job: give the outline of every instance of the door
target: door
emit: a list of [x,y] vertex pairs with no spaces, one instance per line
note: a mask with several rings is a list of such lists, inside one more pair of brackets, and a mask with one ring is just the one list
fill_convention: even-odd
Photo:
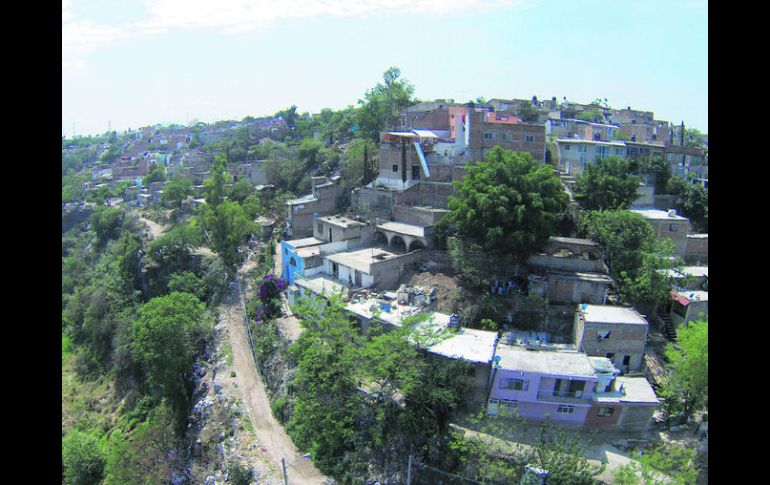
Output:
[[361,287],[362,285],[362,275],[360,271],[356,270],[355,273],[355,283],[356,287]]

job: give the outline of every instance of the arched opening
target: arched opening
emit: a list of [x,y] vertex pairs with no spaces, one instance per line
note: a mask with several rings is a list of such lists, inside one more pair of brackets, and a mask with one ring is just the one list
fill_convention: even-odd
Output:
[[409,248],[409,251],[414,251],[420,249],[425,249],[425,245],[419,240],[414,240],[411,244]]
[[387,236],[386,238],[385,234],[379,231],[376,231],[373,236],[373,243],[376,245],[381,245],[387,247],[388,245]]
[[294,257],[292,256],[289,261],[289,264],[292,266],[296,267],[296,261]]
[[399,236],[394,236],[391,240],[390,246],[394,251],[399,252],[406,252],[407,247],[405,241]]

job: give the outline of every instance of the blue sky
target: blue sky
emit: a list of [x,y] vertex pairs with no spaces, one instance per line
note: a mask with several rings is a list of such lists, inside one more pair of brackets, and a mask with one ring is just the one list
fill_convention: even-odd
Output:
[[457,101],[484,98],[561,98],[584,103],[606,97],[611,107],[652,110],[657,118],[708,131],[708,0],[626,1],[592,0],[328,0],[322,1],[300,0],[62,0],[62,134],[95,134],[111,129],[120,131],[163,122],[214,121],[272,114],[295,103],[300,112],[317,112],[326,107],[338,109],[355,103],[382,78],[382,74],[390,65],[400,67],[403,77],[414,83],[419,99],[453,98]]

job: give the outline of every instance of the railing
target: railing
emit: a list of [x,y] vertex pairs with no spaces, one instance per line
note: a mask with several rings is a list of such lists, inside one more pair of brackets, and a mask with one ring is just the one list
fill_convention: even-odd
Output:
[[537,401],[545,401],[561,403],[577,403],[581,404],[590,401],[590,397],[584,397],[584,391],[575,391],[571,392],[567,391],[539,391],[537,395]]

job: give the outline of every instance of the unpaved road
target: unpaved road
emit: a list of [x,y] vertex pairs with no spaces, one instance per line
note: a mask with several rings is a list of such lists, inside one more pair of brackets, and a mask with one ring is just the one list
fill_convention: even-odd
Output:
[[[310,459],[301,459],[301,454],[283,428],[275,419],[272,414],[269,400],[254,361],[244,320],[244,314],[241,296],[236,285],[230,292],[221,306],[220,318],[226,321],[232,349],[234,366],[236,370],[236,378],[242,401],[251,421],[256,436],[264,445],[271,460],[281,471],[281,458],[285,459],[287,465],[294,463],[288,470],[288,480],[290,484],[324,484],[327,480],[314,465]],[[245,273],[254,265],[250,260],[239,270],[239,279],[246,281]],[[243,291],[249,291],[244,286]]]
[[155,222],[145,218],[139,215],[139,220],[147,225],[153,239],[157,238],[165,232],[168,228],[160,225]]

